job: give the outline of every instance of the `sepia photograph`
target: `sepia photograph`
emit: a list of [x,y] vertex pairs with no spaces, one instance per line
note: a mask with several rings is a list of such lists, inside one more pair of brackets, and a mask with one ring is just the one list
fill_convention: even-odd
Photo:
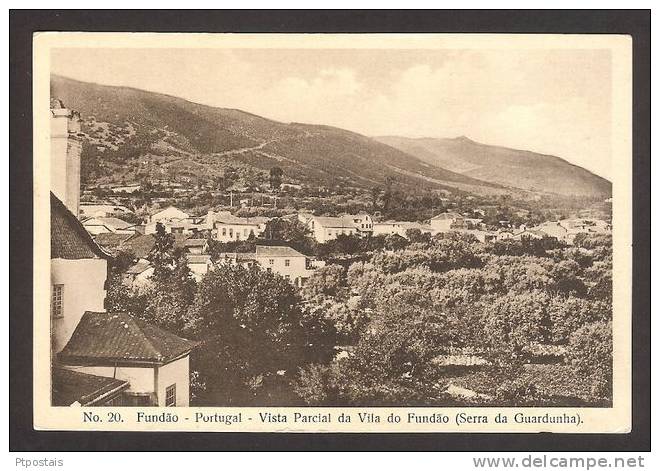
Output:
[[[134,420],[138,426],[203,425],[336,427],[347,410],[362,427],[397,421],[388,412],[399,407],[406,427],[492,426],[495,411],[511,410],[507,425],[515,428],[582,427],[591,410],[620,421],[610,432],[629,428],[630,263],[630,42],[624,37],[469,35],[364,35],[358,40],[339,35],[141,35],[44,33],[34,36],[44,44],[35,83],[35,175],[35,211],[44,211],[36,244],[49,244],[50,264],[42,264],[41,314],[35,312],[35,339],[47,409],[105,407],[123,411],[115,421]],[[168,408],[194,408],[188,417],[168,412]],[[80,423],[95,421],[93,412],[82,413]]]

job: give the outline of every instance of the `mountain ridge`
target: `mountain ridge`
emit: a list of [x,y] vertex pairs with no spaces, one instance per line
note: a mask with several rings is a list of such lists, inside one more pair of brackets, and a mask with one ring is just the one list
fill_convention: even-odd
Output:
[[109,183],[150,179],[185,178],[192,180],[216,180],[236,168],[246,182],[261,178],[274,166],[281,166],[288,180],[314,186],[367,188],[386,185],[391,179],[413,191],[422,189],[497,195],[504,194],[527,195],[528,190],[455,171],[421,157],[402,150],[376,139],[348,130],[323,124],[283,123],[235,108],[221,108],[197,103],[172,95],[124,86],[108,86],[51,75],[51,97],[60,99],[67,107],[79,111],[84,120],[83,168],[87,182]]
[[462,174],[494,183],[520,188],[531,191],[557,192],[568,195],[605,196],[611,195],[611,182],[604,178],[578,165],[554,155],[507,147],[480,143],[465,136],[453,138],[443,138],[421,137],[411,138],[399,136],[377,136],[375,139],[415,156],[425,161]]

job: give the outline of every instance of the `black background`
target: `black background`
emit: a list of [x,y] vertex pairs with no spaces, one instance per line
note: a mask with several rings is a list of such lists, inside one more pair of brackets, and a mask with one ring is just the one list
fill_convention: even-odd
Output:
[[[10,451],[119,451],[324,450],[542,451],[650,451],[650,78],[650,10],[323,10],[187,11],[165,10],[12,10],[10,14],[10,264]],[[625,34],[633,37],[634,86],[633,141],[633,349],[633,431],[628,434],[463,434],[459,433],[401,434],[350,434],[126,432],[46,432],[32,429],[32,236],[32,34],[38,31],[266,32],[341,32],[345,33],[376,32],[563,33]]]

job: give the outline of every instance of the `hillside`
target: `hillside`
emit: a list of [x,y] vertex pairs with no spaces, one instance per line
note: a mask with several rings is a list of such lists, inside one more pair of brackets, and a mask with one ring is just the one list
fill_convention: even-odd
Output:
[[193,103],[176,97],[129,88],[105,86],[77,81],[59,76],[51,76],[51,96],[60,100],[69,108],[79,111],[84,119],[83,176],[88,183],[131,182],[157,178],[164,179],[213,180],[222,176],[228,168],[237,171],[246,182],[263,179],[264,173],[276,165],[284,170],[285,180],[313,185],[371,188],[385,183],[387,177],[394,177],[399,184],[411,188],[445,189],[483,194],[497,194],[517,191],[442,168],[370,138],[341,129],[325,126],[277,122],[238,110],[211,107]]
[[532,152],[482,144],[463,137],[452,139],[420,138],[409,138],[394,136],[383,136],[376,139],[431,164],[471,177],[493,183],[535,191],[556,193],[567,195],[606,197],[611,196],[611,183],[607,180],[555,156],[540,154]]

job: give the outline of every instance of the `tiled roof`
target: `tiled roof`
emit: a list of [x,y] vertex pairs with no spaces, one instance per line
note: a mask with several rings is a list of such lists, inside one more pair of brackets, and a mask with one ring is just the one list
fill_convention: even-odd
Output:
[[220,253],[218,257],[218,261],[222,261],[224,259],[234,259],[238,261],[251,260],[255,260],[255,253],[244,253],[229,252],[225,253]]
[[418,229],[421,231],[431,231],[434,229],[429,225],[423,224],[416,222],[400,222],[402,223],[398,223],[404,228],[409,229]]
[[319,216],[313,218],[317,224],[324,227],[337,228],[357,228],[351,217],[317,217]]
[[364,212],[360,212],[356,214],[345,214],[340,217],[342,217],[347,218],[352,220],[357,219],[363,219],[370,216],[368,213]]
[[188,238],[190,239],[185,240],[184,245],[187,247],[202,247],[207,244],[207,240],[205,239],[193,238]]
[[175,214],[175,217],[184,218],[188,218],[189,214],[173,206],[168,207],[163,209],[151,215],[151,219],[163,217],[164,214]]
[[151,265],[149,261],[144,259],[140,259],[140,260],[126,270],[126,274],[133,275],[138,275],[142,273],[152,266]]
[[155,237],[151,234],[146,235],[140,235],[133,237],[121,244],[120,249],[127,251],[131,251],[138,258],[146,258],[151,251],[155,243]]
[[218,213],[213,216],[213,221],[217,223],[225,224],[244,225],[258,225],[267,223],[271,218],[261,216],[247,217],[238,217],[233,215],[226,212],[221,212],[223,213]]
[[51,195],[51,259],[59,258],[68,259],[109,258],[109,255],[104,252],[94,241],[89,234],[78,220],[52,192]]
[[211,258],[211,256],[206,254],[186,254],[186,259],[189,264],[205,264],[209,262]]
[[526,229],[513,235],[513,237],[522,237],[526,235],[533,235],[541,238],[549,236],[548,235],[548,234],[544,232],[539,230],[530,229]]
[[195,347],[196,342],[184,339],[166,331],[133,318],[125,313],[116,313],[94,312],[87,311],[82,317],[71,338],[59,355],[60,362],[72,364],[85,363],[127,363],[136,362],[165,363],[187,353]]
[[256,257],[304,257],[304,255],[290,247],[286,246],[256,246]]
[[107,233],[102,233],[95,236],[94,237],[95,242],[102,247],[109,250],[113,251],[118,248],[121,244],[125,242],[133,236],[133,234]]
[[95,219],[99,221],[105,225],[119,229],[125,229],[134,226],[134,224],[129,223],[121,219],[114,217],[96,217]]
[[[130,251],[138,258],[146,258],[150,253],[155,243],[155,236],[152,234],[143,234],[132,237],[120,245],[119,249],[126,251]],[[186,240],[187,240],[187,236],[182,234],[174,234],[175,238],[174,248],[183,248]]]
[[401,222],[399,221],[391,220],[387,220],[385,221],[375,222],[374,225],[401,225]]
[[442,213],[432,218],[431,220],[451,220],[463,217],[459,214],[451,212],[445,212],[447,213]]
[[84,406],[92,404],[103,396],[114,391],[124,390],[130,386],[128,382],[112,378],[87,374],[62,368],[54,368],[52,372],[52,398],[53,406],[69,406],[76,402]]
[[100,211],[109,213],[120,212],[132,212],[126,207],[121,205],[117,205],[102,203],[97,204],[91,203],[80,203],[80,208],[85,210],[85,212]]

